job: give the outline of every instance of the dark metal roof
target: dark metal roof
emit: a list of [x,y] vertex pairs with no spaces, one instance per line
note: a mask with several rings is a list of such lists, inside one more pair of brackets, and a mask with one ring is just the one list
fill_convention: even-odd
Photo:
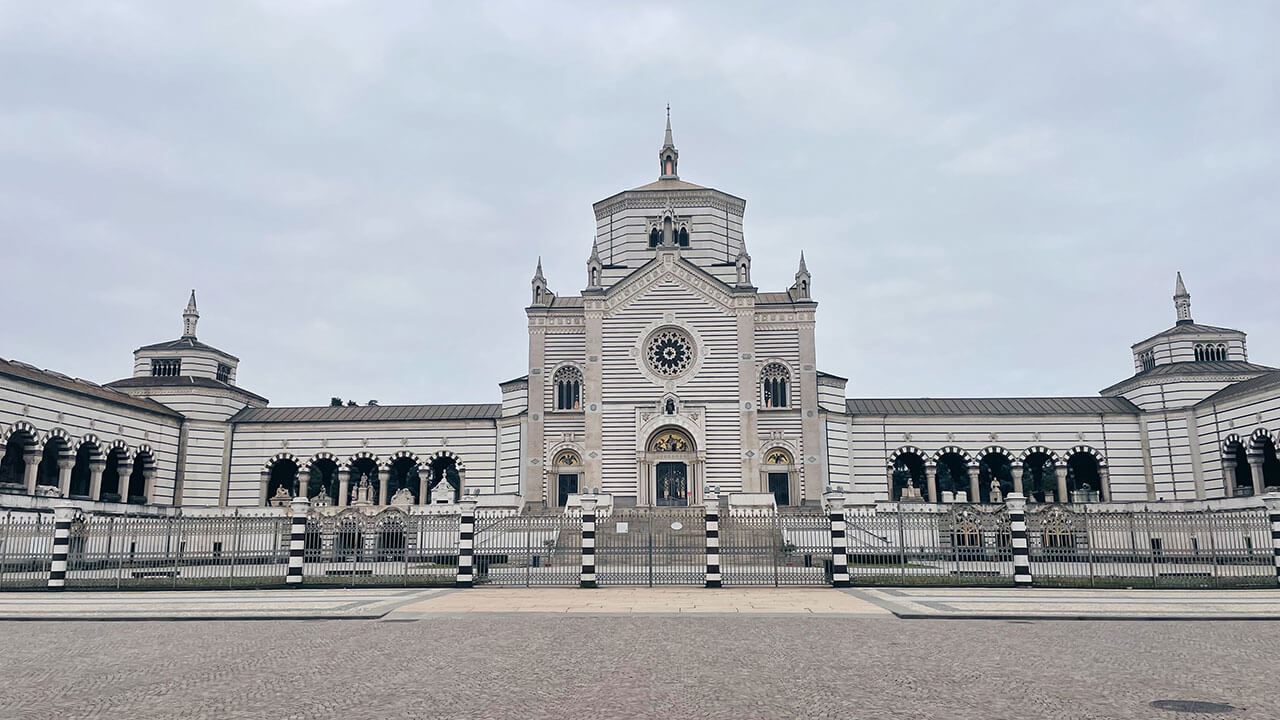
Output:
[[1104,395],[1113,393],[1117,388],[1122,388],[1145,378],[1191,375],[1238,375],[1244,373],[1263,373],[1273,371],[1277,368],[1240,361],[1215,361],[1213,362],[1180,362],[1160,364],[1149,370],[1145,370],[1134,375],[1101,391]]
[[105,387],[116,388],[145,388],[168,387],[197,387],[230,391],[265,404],[268,399],[239,387],[210,378],[190,376],[157,377],[149,376],[141,376],[122,379],[107,383]]
[[1240,396],[1275,388],[1280,388],[1280,371],[1272,371],[1247,380],[1241,381],[1228,386],[1211,395],[1199,403],[1200,405],[1209,404]]
[[794,301],[788,292],[766,292],[757,294],[757,304],[792,304]]
[[139,398],[81,379],[74,379],[63,374],[41,369],[26,363],[0,359],[0,374],[43,384],[52,387],[150,412],[176,417],[183,417],[180,413],[154,400]]
[[560,296],[558,295],[553,297],[551,307],[583,307],[584,303],[584,298],[580,296]]
[[162,342],[140,347],[134,352],[146,350],[195,350],[211,352],[224,356],[234,361],[239,362],[239,358],[190,337],[184,337],[177,340]]
[[501,404],[453,404],[447,405],[327,406],[309,407],[245,408],[230,419],[232,423],[356,422],[497,419],[501,413]]
[[1242,331],[1234,329],[1200,324],[1196,323],[1181,323],[1154,335],[1138,343],[1134,343],[1134,347],[1138,346],[1162,337],[1189,334],[1213,334],[1230,333],[1244,335]]
[[1118,414],[1137,414],[1140,410],[1126,399],[1111,397],[1047,397],[1043,398],[903,398],[881,399],[847,399],[846,405],[850,414],[885,415],[1077,415]]

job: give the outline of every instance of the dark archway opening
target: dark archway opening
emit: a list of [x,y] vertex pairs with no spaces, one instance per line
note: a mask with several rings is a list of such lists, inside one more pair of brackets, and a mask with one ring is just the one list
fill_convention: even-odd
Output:
[[904,452],[898,456],[895,462],[893,473],[892,499],[896,501],[901,500],[903,490],[909,485],[918,490],[920,498],[926,497],[927,493],[924,460],[917,454],[913,452]]
[[148,452],[142,451],[135,456],[133,467],[128,483],[128,495],[127,502],[144,504],[148,501],[147,492],[147,479],[154,471],[154,457]]
[[1100,465],[1098,461],[1091,453],[1077,452],[1070,457],[1067,462],[1067,489],[1069,502],[1096,502],[1101,500],[1101,480]]
[[90,464],[93,459],[99,455],[100,451],[96,445],[91,442],[83,442],[77,451],[75,461],[72,472],[69,493],[71,497],[82,499],[88,499],[91,491],[91,471]]
[[1013,492],[1014,484],[1012,461],[1007,455],[999,452],[991,452],[984,456],[979,463],[979,503],[992,503],[992,486],[993,480],[999,489],[999,494],[1001,498],[1007,497],[1009,493]]
[[17,485],[21,486],[24,482],[25,476],[26,461],[24,455],[26,448],[33,443],[34,439],[26,432],[15,432],[7,441],[3,458],[0,458],[0,484]]
[[938,502],[943,500],[942,494],[948,492],[969,494],[970,488],[967,463],[961,455],[953,452],[945,454],[938,458],[936,482],[939,495]]
[[102,500],[109,501],[123,502],[125,498],[121,498],[120,477],[119,471],[121,462],[125,455],[121,448],[113,448],[108,453],[102,478],[100,491]]
[[283,488],[291,497],[296,496],[298,488],[298,467],[295,461],[285,458],[276,461],[271,467],[267,489],[266,504],[270,506]]
[[327,457],[312,461],[308,474],[308,485],[306,494],[309,499],[324,495],[330,504],[337,504],[338,486],[338,469],[335,461]]
[[414,458],[403,457],[395,460],[389,469],[388,488],[389,499],[384,502],[389,502],[401,490],[407,490],[417,503],[422,499],[417,498],[420,490],[420,476],[417,462]]
[[70,451],[67,445],[61,438],[51,437],[46,441],[43,451],[41,460],[38,465],[37,478],[37,485],[57,487],[59,477],[58,461],[60,456]]
[[1029,454],[1023,462],[1023,489],[1028,499],[1038,502],[1046,502],[1046,498],[1056,496],[1057,486],[1053,458],[1042,452]]
[[431,496],[442,479],[453,489],[453,502],[459,502],[461,497],[461,481],[456,459],[446,456],[440,456],[431,461],[428,495]]
[[351,462],[350,492],[355,496],[361,480],[366,477],[371,486],[370,499],[375,504],[382,502],[377,496],[379,488],[377,464],[372,458],[357,458]]

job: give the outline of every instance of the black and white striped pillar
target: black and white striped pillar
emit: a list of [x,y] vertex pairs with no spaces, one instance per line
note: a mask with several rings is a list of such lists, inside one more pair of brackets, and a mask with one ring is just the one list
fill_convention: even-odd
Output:
[[463,500],[460,504],[460,515],[457,572],[455,588],[472,588],[474,584],[474,543],[476,502],[472,500]]
[[1268,492],[1263,497],[1264,503],[1268,512],[1276,573],[1278,585],[1280,582],[1280,493],[1274,492]]
[[719,502],[717,498],[712,498],[705,501],[706,567],[705,588],[722,588],[722,577],[720,565],[719,521]]
[[851,587],[851,581],[848,565],[848,552],[845,516],[843,506],[845,499],[843,495],[835,492],[824,495],[829,514],[832,554],[832,586],[838,588],[844,588]]
[[595,546],[596,512],[597,499],[592,496],[582,496],[582,522],[581,541],[582,547],[580,581],[580,588],[597,588],[595,557]]
[[49,590],[61,590],[65,589],[71,528],[77,508],[69,505],[60,505],[54,508],[54,534],[51,561],[50,574],[46,585]]
[[302,583],[305,555],[305,548],[306,528],[310,503],[306,497],[294,497],[290,505],[292,515],[288,567],[286,584],[293,585]]
[[1029,559],[1029,549],[1026,518],[1025,514],[1026,504],[1025,496],[1017,492],[1013,492],[1006,496],[1005,503],[1009,515],[1014,581],[1014,587],[1032,587],[1033,579]]

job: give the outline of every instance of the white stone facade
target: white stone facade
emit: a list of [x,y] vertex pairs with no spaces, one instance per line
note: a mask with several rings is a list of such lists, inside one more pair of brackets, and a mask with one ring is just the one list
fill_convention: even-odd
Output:
[[1202,500],[1253,494],[1261,483],[1280,485],[1275,446],[1280,430],[1280,369],[1249,363],[1243,331],[1196,324],[1181,276],[1175,287],[1176,325],[1133,346],[1134,374],[1091,398],[848,399],[846,379],[818,370],[814,333],[816,304],[803,256],[791,288],[765,293],[753,286],[743,223],[745,200],[679,179],[678,155],[668,126],[657,181],[595,203],[596,233],[580,294],[555,295],[539,265],[532,282],[528,321],[528,375],[499,385],[499,403],[467,405],[278,408],[236,385],[238,358],[198,341],[194,292],[183,315],[183,337],[136,350],[132,377],[101,385],[0,360],[0,432],[5,443],[0,495],[68,496],[94,502],[246,507],[278,504],[297,493],[338,506],[352,502],[429,504],[432,497],[519,494],[525,504],[563,505],[577,492],[607,493],[615,504],[696,504],[709,492],[771,494],[779,504],[817,503],[825,488],[844,490],[855,506],[893,500],[992,500],[1016,489],[1036,500],[1104,501]]

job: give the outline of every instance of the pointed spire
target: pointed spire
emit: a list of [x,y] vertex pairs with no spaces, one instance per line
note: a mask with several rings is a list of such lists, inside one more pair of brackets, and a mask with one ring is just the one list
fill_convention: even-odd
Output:
[[802,250],[797,272],[795,275],[795,283],[791,289],[794,300],[809,300],[811,290],[810,286],[811,276],[807,268]]
[[801,250],[798,273],[808,274],[808,272],[803,251]]
[[1173,298],[1177,316],[1177,324],[1181,325],[1186,324],[1191,324],[1193,321],[1191,315],[1191,297],[1185,286],[1179,270],[1176,277],[1175,292]]
[[537,264],[534,279],[537,280],[544,280],[543,270],[540,256],[538,256]]
[[678,151],[674,144],[670,120],[670,105],[667,104],[667,119],[663,147],[659,150],[660,164],[660,179],[678,179]]
[[540,256],[539,256],[535,274],[531,281],[532,298],[531,305],[536,306],[545,306],[550,305],[552,296],[545,278],[543,272]]
[[192,289],[188,303],[183,313],[184,325],[183,338],[196,339],[196,328],[199,317],[196,303],[195,290]]

